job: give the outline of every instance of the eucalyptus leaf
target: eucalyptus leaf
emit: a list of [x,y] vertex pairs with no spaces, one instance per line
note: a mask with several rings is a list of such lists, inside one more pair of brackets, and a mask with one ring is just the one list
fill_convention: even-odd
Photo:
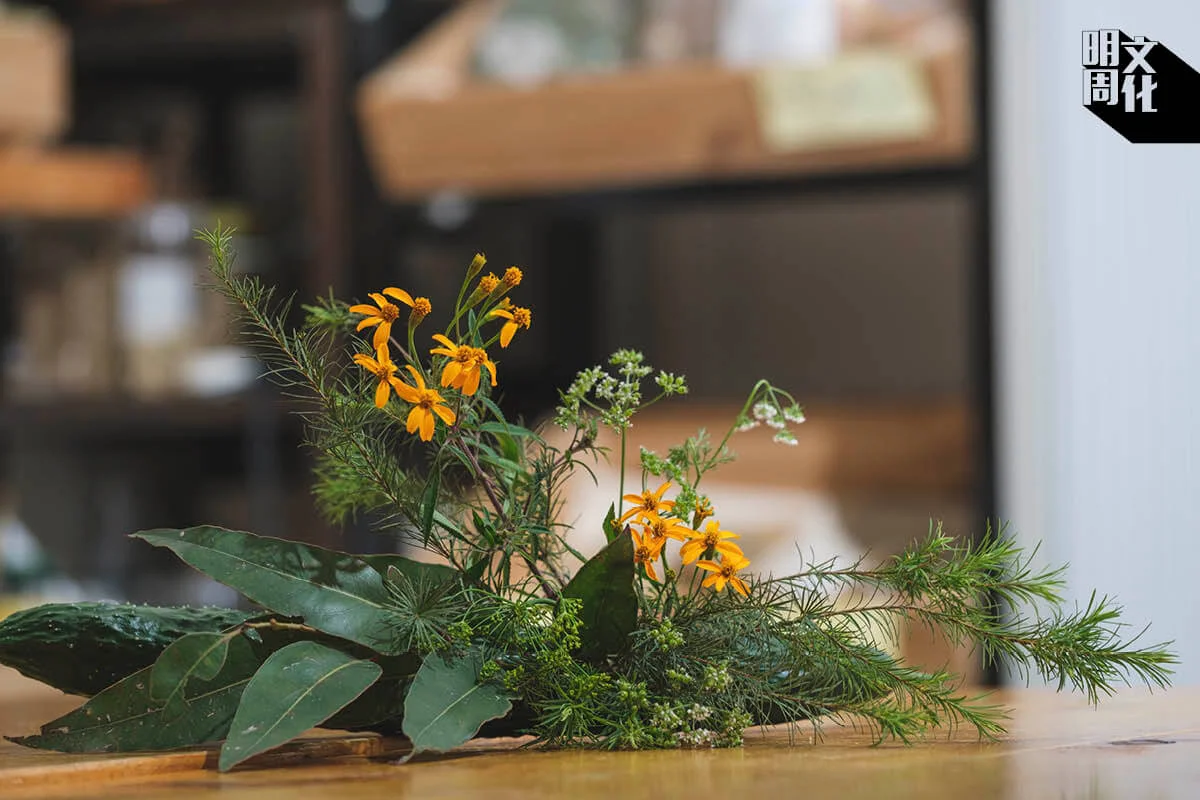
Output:
[[379,665],[315,642],[303,641],[288,646],[274,653],[265,661],[245,688],[219,758],[219,770],[225,771],[255,755],[283,744],[324,722],[351,703],[378,680],[383,671]]
[[562,590],[562,596],[582,600],[579,656],[593,661],[622,652],[628,647],[629,637],[637,625],[638,601],[633,584],[634,570],[632,538],[628,535],[620,535],[582,566],[576,575]]
[[208,526],[194,528],[144,531],[133,535],[155,545],[170,549],[193,568],[238,591],[251,600],[279,614],[302,619],[307,625],[329,634],[366,646],[384,655],[401,655],[404,651],[394,633],[400,620],[395,610],[390,607],[381,572],[362,558],[305,544]]
[[192,679],[210,680],[218,674],[225,662],[231,636],[226,634],[206,633],[192,633],[184,636],[167,646],[150,669],[150,698],[176,711],[186,698],[187,686]]
[[415,653],[400,657],[379,658],[378,662],[383,671],[381,677],[360,696],[319,726],[325,728],[358,731],[367,730],[389,735],[398,735],[402,733],[401,726],[405,696],[422,661]]
[[239,637],[230,641],[223,666],[211,680],[194,680],[189,687],[188,698],[182,714],[164,715],[165,706],[151,698],[150,691],[152,667],[144,668],[99,693],[78,709],[42,726],[40,734],[11,740],[27,747],[76,753],[101,753],[169,750],[217,741],[225,737],[236,712],[242,693],[261,661],[247,641]]
[[603,530],[606,542],[612,542],[620,535],[621,529],[619,525],[614,525],[617,515],[615,504],[610,504],[610,508],[605,516],[603,524]]
[[444,752],[462,744],[474,736],[485,722],[504,716],[513,705],[500,686],[491,682],[480,682],[479,675],[484,659],[479,649],[472,649],[462,656],[448,658],[434,652],[425,658],[410,687],[404,705],[403,732],[413,743],[412,755],[425,751]]
[[448,565],[422,562],[396,554],[375,554],[360,556],[363,560],[383,576],[387,576],[389,569],[394,568],[414,583],[423,579],[436,583],[447,582],[460,579],[459,571]]

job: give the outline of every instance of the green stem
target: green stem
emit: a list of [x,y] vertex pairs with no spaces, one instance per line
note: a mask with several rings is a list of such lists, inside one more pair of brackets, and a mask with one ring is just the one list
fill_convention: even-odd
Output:
[[616,504],[617,511],[616,515],[619,519],[623,511],[624,495],[625,466],[626,462],[626,445],[627,429],[623,427],[621,431],[620,456],[619,487],[618,498]]
[[[737,428],[738,420],[745,416],[758,394],[761,387],[771,385],[766,379],[760,379],[754,386],[748,396],[741,410],[717,447],[714,451],[714,458],[718,457]],[[711,462],[702,469],[697,464],[697,478],[692,488],[695,490],[703,476],[711,467]]]

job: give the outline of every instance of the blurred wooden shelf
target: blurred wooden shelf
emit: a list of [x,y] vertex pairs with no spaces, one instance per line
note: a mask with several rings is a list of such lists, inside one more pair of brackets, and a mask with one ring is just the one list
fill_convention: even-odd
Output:
[[[798,440],[796,446],[786,446],[773,442],[774,430],[766,426],[732,436],[728,446],[737,454],[737,461],[723,465],[713,473],[713,482],[847,494],[871,493],[879,497],[909,494],[939,494],[964,496],[975,487],[976,419],[966,400],[947,399],[927,402],[854,404],[805,404],[806,422],[791,427]],[[715,445],[739,413],[737,407],[689,402],[676,409],[667,404],[640,412],[630,433],[629,450],[636,457],[639,446],[663,454],[704,428]],[[620,441],[604,428],[597,442],[616,453]],[[546,435],[555,441],[564,434],[551,426]]]
[[118,150],[79,148],[59,148],[48,150],[0,147],[0,216],[31,218],[117,218],[135,209],[147,201],[151,191],[151,180],[147,166],[137,154]]
[[469,75],[473,44],[496,11],[490,0],[465,5],[365,80],[357,99],[367,150],[382,191],[393,200],[408,201],[445,189],[481,196],[509,196],[716,181],[798,178],[844,173],[941,168],[966,164],[972,155],[970,67],[965,45],[957,44],[926,55],[914,56],[935,120],[922,136],[790,149],[772,148],[761,128],[755,74],[710,63],[694,63],[594,76],[556,79],[529,89],[482,82]]
[[0,430],[32,432],[39,436],[103,437],[115,435],[130,436],[195,433],[205,435],[236,432],[262,422],[265,417],[275,422],[289,417],[290,405],[281,399],[253,397],[244,393],[220,397],[185,397],[157,400],[142,400],[120,397],[63,397],[39,399],[13,398],[0,404]]

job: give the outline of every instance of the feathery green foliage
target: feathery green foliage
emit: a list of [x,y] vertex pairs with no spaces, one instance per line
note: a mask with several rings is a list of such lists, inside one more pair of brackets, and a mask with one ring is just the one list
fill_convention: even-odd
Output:
[[[417,331],[432,311],[429,301],[392,286],[370,296],[375,304],[350,305],[329,296],[303,308],[303,321],[292,327],[293,304],[256,278],[235,271],[231,231],[219,228],[199,234],[212,250],[216,288],[234,302],[274,381],[298,401],[316,463],[314,496],[330,521],[358,520],[447,566],[333,552],[205,528],[206,551],[188,562],[264,603],[266,617],[226,635],[257,648],[246,663],[278,665],[270,655],[299,641],[318,643],[328,663],[312,696],[299,686],[313,721],[328,715],[387,731],[420,729],[418,749],[440,750],[475,732],[533,734],[546,745],[621,748],[737,746],[747,726],[835,721],[868,726],[879,740],[913,741],[933,731],[965,727],[987,740],[1004,734],[1005,709],[961,686],[959,675],[916,670],[895,654],[902,630],[915,623],[1027,675],[1082,692],[1094,704],[1124,683],[1166,687],[1176,660],[1169,643],[1142,644],[1143,630],[1131,635],[1115,601],[1096,594],[1081,610],[1063,607],[1064,569],[1040,569],[1003,529],[972,540],[951,536],[936,522],[925,537],[883,563],[814,563],[795,575],[754,578],[737,538],[721,528],[701,484],[708,473],[735,458],[729,443],[739,433],[765,424],[780,445],[794,444],[805,413],[793,396],[764,380],[756,384],[720,440],[703,431],[661,454],[640,448],[641,490],[627,495],[623,484],[632,419],[647,406],[688,392],[684,378],[653,369],[637,351],[620,350],[605,364],[583,370],[560,396],[553,423],[566,433],[565,445],[506,417],[496,402],[495,344],[504,350],[533,316],[507,297],[523,280],[519,269],[483,274],[486,258],[475,256],[434,348],[417,348]],[[603,524],[607,547],[590,558],[574,547],[561,500],[567,478],[607,454],[596,442],[602,427],[618,436],[619,495]],[[222,684],[221,719],[206,719],[194,730],[208,732],[278,711],[270,680],[263,678],[240,707],[234,702],[242,684]],[[193,702],[192,674],[208,678],[216,667],[180,669],[171,714],[188,731],[188,713],[217,713]],[[164,714],[157,697],[117,692],[97,699],[106,713]],[[53,737],[34,737],[30,745],[82,749],[92,741],[58,729]],[[248,586],[243,553],[251,553],[264,587]],[[175,534],[158,532],[147,539],[177,549]],[[404,708],[425,720],[404,726]],[[347,613],[330,614],[322,597]]]

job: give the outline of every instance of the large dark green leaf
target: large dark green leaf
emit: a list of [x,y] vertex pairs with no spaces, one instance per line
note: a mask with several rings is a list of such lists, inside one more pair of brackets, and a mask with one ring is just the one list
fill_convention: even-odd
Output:
[[219,770],[225,771],[252,756],[283,744],[325,721],[352,702],[377,680],[383,671],[379,665],[314,642],[303,641],[288,646],[269,656],[246,686],[219,759]]
[[209,680],[215,677],[223,666],[227,655],[231,635],[211,633],[191,633],[168,645],[150,670],[150,698],[168,707],[169,714],[182,713],[187,695],[186,690],[192,679]]
[[420,562],[397,554],[375,554],[360,556],[362,560],[379,572],[381,576],[386,577],[389,568],[393,567],[412,581],[417,582],[424,580],[433,583],[439,583],[460,579],[460,573],[452,567],[442,564]]
[[248,598],[283,616],[302,618],[309,626],[367,647],[387,656],[404,653],[394,634],[400,620],[395,609],[390,608],[381,573],[361,558],[309,545],[209,526],[180,530],[155,530],[133,534],[157,546],[169,548],[193,568],[242,593]]
[[622,652],[628,647],[629,637],[636,625],[638,604],[633,584],[634,568],[632,538],[628,535],[620,535],[582,566],[580,570],[561,592],[563,597],[576,598],[582,601],[580,637],[582,641],[580,655],[586,659],[599,659]]
[[453,748],[472,738],[484,723],[507,714],[513,704],[496,683],[479,681],[479,674],[484,658],[478,650],[473,649],[466,654],[456,658],[447,658],[435,653],[426,657],[410,687],[404,705],[403,733],[413,742],[413,755],[425,751],[442,752]]
[[242,693],[261,661],[247,641],[239,636],[230,642],[223,666],[212,680],[191,680],[184,714],[164,715],[164,706],[150,697],[151,667],[142,669],[98,694],[80,708],[43,726],[40,734],[12,740],[29,747],[79,753],[128,752],[166,750],[196,745],[224,738],[234,717]]

